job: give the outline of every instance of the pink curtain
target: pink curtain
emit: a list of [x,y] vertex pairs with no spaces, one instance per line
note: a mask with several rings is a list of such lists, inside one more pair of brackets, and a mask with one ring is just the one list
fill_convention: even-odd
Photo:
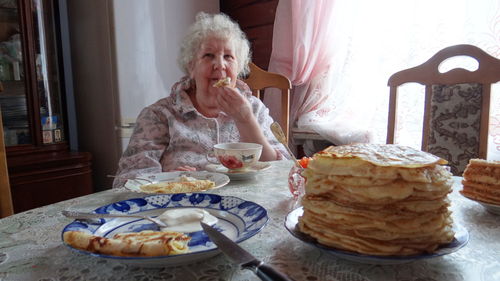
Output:
[[[332,54],[332,47],[329,41],[331,37],[327,35],[331,28],[331,13],[335,0],[280,0],[276,11],[273,35],[273,47],[269,67],[269,71],[280,73],[288,77],[294,87],[292,91],[290,125],[294,122],[297,116],[303,112],[315,107],[321,102],[321,98],[311,98],[311,91],[307,91],[308,85],[312,78],[319,74],[326,72],[329,68]],[[274,119],[280,119],[280,112],[279,95],[267,94],[264,99],[268,106]],[[297,85],[301,88],[301,95],[297,95]]]
[[331,16],[335,1],[333,0],[281,0],[278,5],[275,18],[273,41],[273,48],[271,56],[270,67],[289,77],[293,85],[301,85],[309,82],[311,78],[326,71],[330,64],[332,53],[332,48],[329,33],[331,29],[332,20]]
[[[332,32],[334,20],[333,11],[336,0],[280,0],[276,12],[273,36],[273,47],[269,67],[269,71],[280,73],[286,76],[291,80],[293,87],[291,94],[290,127],[296,127],[298,123],[303,129],[314,131],[333,143],[340,144],[355,142],[365,142],[369,140],[368,134],[364,131],[360,133],[351,130],[352,126],[347,126],[336,117],[337,121],[331,118],[334,111],[336,116],[343,116],[344,120],[349,117],[350,112],[339,112],[331,102],[332,75],[329,75],[334,54],[334,48]],[[264,101],[269,108],[273,119],[278,120],[281,114],[280,105],[280,96],[275,94],[275,90],[271,89],[266,92]]]

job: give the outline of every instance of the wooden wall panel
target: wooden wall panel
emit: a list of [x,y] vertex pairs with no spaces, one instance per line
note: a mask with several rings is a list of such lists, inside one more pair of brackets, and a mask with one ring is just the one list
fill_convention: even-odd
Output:
[[14,210],[14,214],[38,207],[93,193],[92,182],[91,154],[86,152],[53,152],[51,153],[43,153],[33,154],[29,157],[23,156],[9,159],[9,170],[11,191]]
[[267,70],[272,49],[272,40],[274,20],[278,0],[220,0],[220,8],[222,12],[228,15],[237,22],[239,23],[243,31],[246,32],[248,38],[252,46],[252,58],[253,62],[263,69]]

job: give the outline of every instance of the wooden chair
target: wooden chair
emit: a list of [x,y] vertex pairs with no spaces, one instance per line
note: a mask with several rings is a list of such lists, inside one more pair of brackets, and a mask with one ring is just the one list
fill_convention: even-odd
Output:
[[[488,129],[491,84],[500,81],[500,60],[493,57],[473,45],[455,45],[444,49],[438,52],[427,61],[421,65],[395,73],[389,79],[388,84],[390,88],[389,113],[387,139],[387,143],[394,143],[396,123],[397,88],[403,84],[412,82],[419,83],[425,86],[425,102],[422,141],[422,150],[432,153],[447,160],[454,175],[461,175],[470,158],[479,158],[486,159],[487,153]],[[458,56],[468,56],[478,61],[478,70],[470,71],[463,68],[456,68],[441,74],[438,68],[444,60]]]
[[1,110],[0,111],[0,218],[9,216],[13,214],[13,207],[10,186],[9,181],[9,177],[7,167],[5,146]]
[[276,73],[269,72],[262,69],[257,66],[253,63],[250,63],[250,73],[248,78],[243,81],[247,83],[252,91],[253,95],[262,100],[263,98],[263,92],[261,96],[261,90],[268,88],[276,88],[281,90],[281,117],[280,124],[285,134],[287,140],[289,140],[289,121],[290,99],[291,82],[286,76]]

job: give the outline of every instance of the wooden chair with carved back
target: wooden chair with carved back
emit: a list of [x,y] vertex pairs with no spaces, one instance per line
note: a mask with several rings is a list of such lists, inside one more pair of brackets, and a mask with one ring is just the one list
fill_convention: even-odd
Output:
[[[470,158],[478,158],[487,159],[487,149],[491,84],[500,81],[500,60],[488,54],[476,46],[464,45],[452,46],[442,49],[424,63],[418,66],[397,72],[390,77],[388,81],[390,92],[387,143],[394,143],[397,124],[398,87],[407,83],[418,83],[425,86],[425,93],[422,140],[421,150],[429,152],[447,160],[453,174],[461,176]],[[447,59],[461,56],[467,56],[478,62],[478,68],[472,71],[462,68],[455,68],[443,73],[439,71],[440,66]]]
[[1,110],[0,111],[0,218],[9,216],[13,214],[13,206],[10,187],[9,181],[9,177],[7,168],[6,153],[4,140],[4,136],[2,119]]
[[263,93],[260,92],[267,88],[275,88],[281,90],[281,119],[279,122],[285,134],[287,140],[289,140],[289,121],[290,99],[291,82],[286,76],[276,73],[266,71],[260,68],[256,65],[254,63],[250,63],[250,73],[247,79],[243,81],[248,84],[248,85],[252,91],[253,95],[258,98],[263,99]]

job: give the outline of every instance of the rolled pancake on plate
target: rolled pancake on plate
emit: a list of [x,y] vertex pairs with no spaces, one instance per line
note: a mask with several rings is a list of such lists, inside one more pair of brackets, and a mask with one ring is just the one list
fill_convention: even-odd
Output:
[[302,199],[304,214],[299,219],[299,230],[317,239],[319,243],[333,247],[365,254],[380,255],[412,255],[434,251],[441,245],[453,241],[452,221],[447,196],[451,191],[453,182],[450,172],[443,165],[446,161],[431,154],[403,146],[376,144],[359,144],[342,146],[330,147],[314,155],[303,175],[306,179],[305,195]]
[[80,231],[68,231],[63,234],[64,242],[73,247],[81,250],[88,251],[93,253],[117,256],[144,257],[173,255],[186,253],[189,251],[188,244],[191,238],[182,233],[176,232],[145,231],[130,233],[122,233],[116,234],[111,238],[103,237],[94,235]]

